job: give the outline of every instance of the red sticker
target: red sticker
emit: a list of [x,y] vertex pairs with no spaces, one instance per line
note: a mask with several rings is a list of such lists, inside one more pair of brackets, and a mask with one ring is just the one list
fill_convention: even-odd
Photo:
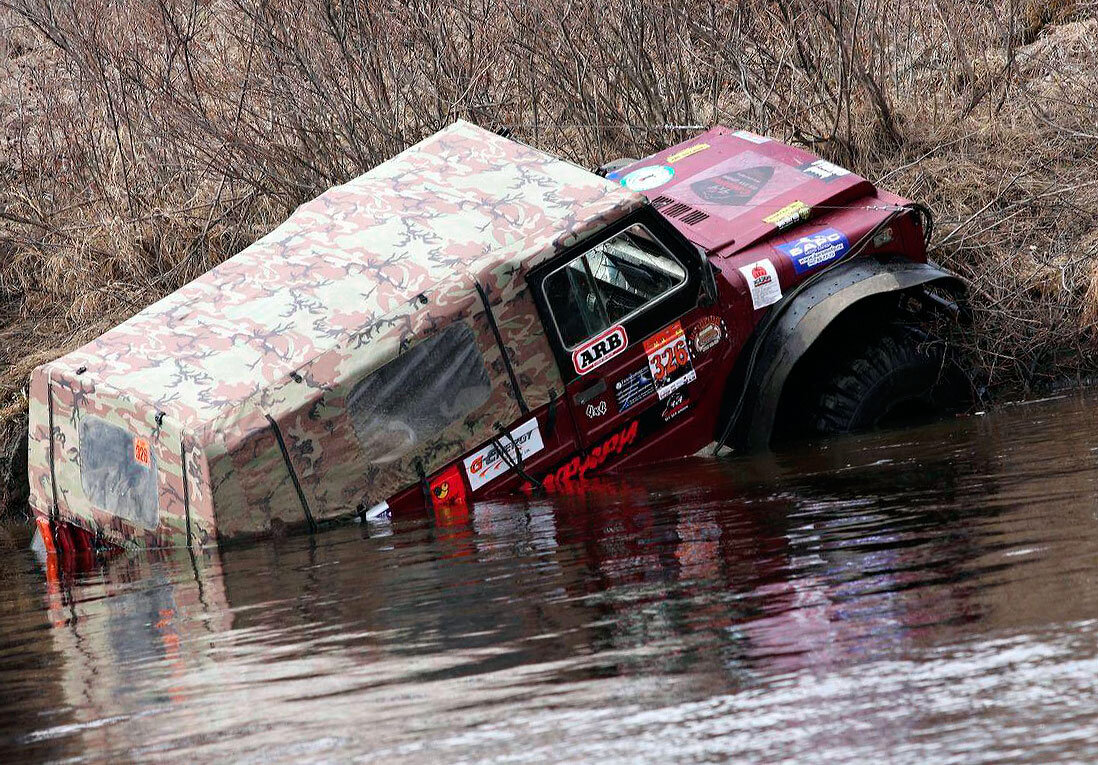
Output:
[[464,504],[467,498],[465,486],[458,464],[452,464],[438,474],[430,481],[429,488],[436,506],[443,505]]
[[151,467],[151,458],[150,445],[148,440],[144,438],[134,438],[134,461],[146,467]]
[[543,479],[543,488],[549,492],[565,491],[588,480],[588,474],[592,473],[617,456],[622,454],[636,441],[639,427],[638,421],[634,420],[618,432],[611,436],[588,453],[576,456]]

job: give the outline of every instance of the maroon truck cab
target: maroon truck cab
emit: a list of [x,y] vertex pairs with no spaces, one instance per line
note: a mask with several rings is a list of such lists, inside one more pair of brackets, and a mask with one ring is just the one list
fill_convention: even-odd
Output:
[[962,287],[957,279],[926,260],[927,211],[808,151],[748,132],[716,127],[700,136],[614,170],[607,177],[647,196],[651,203],[532,272],[528,278],[565,383],[561,396],[523,420],[537,423],[537,443],[528,440],[531,430],[519,423],[448,471],[394,497],[388,504],[395,512],[422,508],[425,499],[453,523],[464,519],[463,503],[522,491],[579,492],[605,472],[694,454],[715,444],[765,449],[781,423],[812,417],[811,412],[782,412],[804,404],[808,363],[816,373],[820,358],[846,358],[840,349],[875,337],[874,327],[892,327],[903,305],[927,311],[954,308]]

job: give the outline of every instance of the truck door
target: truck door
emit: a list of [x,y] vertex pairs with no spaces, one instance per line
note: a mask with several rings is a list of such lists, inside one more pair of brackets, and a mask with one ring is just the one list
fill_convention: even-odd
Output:
[[561,256],[530,276],[566,385],[566,398],[582,452],[549,475],[547,484],[582,479],[641,450],[659,448],[655,442],[686,421],[707,361],[692,349],[689,332],[699,327],[699,317],[710,312],[698,306],[703,259],[655,214],[631,218]]

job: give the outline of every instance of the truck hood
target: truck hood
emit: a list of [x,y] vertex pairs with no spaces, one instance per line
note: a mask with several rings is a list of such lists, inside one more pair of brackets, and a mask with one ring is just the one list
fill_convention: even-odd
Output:
[[786,231],[815,216],[850,204],[853,200],[875,195],[875,187],[864,179],[808,152],[753,133],[717,126],[702,135],[645,158],[607,176],[629,189],[647,195],[653,205],[688,239],[713,255],[730,256],[776,233]]

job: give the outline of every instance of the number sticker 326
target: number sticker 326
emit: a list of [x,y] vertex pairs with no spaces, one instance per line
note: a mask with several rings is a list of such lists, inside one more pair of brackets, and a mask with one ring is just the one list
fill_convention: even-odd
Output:
[[688,344],[680,322],[676,321],[644,342],[644,346],[653,378],[653,382],[660,400],[664,399],[674,391],[696,379]]

